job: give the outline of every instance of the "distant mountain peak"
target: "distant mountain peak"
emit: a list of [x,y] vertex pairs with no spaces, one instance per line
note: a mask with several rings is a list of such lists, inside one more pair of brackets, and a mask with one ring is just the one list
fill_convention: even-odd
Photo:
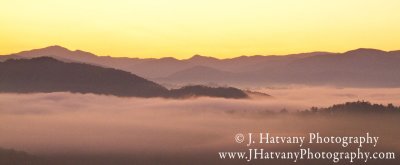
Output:
[[65,49],[63,50],[67,49],[68,51],[68,49],[62,46],[58,45],[53,45],[45,47],[46,48],[59,49]]
[[51,45],[53,46],[44,47],[46,48],[34,49],[36,50],[40,50],[53,51],[57,51],[57,52],[61,51],[65,52],[69,52],[72,51],[64,47],[57,45]]
[[177,59],[173,57],[163,57],[161,58],[160,59],[160,60],[169,61],[177,61]]
[[204,56],[197,54],[194,55],[190,58],[186,60],[192,60],[190,61],[196,60],[194,61],[203,60],[219,60],[217,58],[206,56]]
[[24,51],[17,53],[15,53],[16,55],[20,55],[28,57],[30,56],[34,56],[35,57],[40,54],[47,55],[53,55],[62,53],[63,54],[71,53],[72,51],[64,47],[57,45],[52,45],[54,46],[50,46],[42,48],[35,49]]
[[64,61],[82,61],[87,63],[88,59],[93,59],[97,57],[97,56],[89,52],[84,51],[80,50],[75,50],[73,51],[64,47],[57,45],[53,45],[47,47],[36,49],[25,51],[23,51],[18,53],[10,54],[21,58],[31,58],[40,57],[44,56],[51,57]]
[[351,50],[344,53],[346,55],[373,55],[373,54],[377,55],[378,54],[383,54],[388,52],[382,50],[369,48],[358,48],[360,49]]

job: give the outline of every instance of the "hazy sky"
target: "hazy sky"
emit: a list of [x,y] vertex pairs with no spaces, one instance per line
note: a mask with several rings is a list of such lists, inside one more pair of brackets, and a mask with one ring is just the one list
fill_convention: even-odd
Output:
[[60,45],[72,49],[80,49],[103,55],[141,57],[154,57],[173,56],[177,58],[185,58],[198,54],[223,58],[242,55],[269,54],[283,54],[323,50],[327,51],[340,52],[361,47],[376,48],[386,50],[393,50],[400,49],[400,0],[240,0],[112,0],[0,0],[0,54],[4,54],[53,45]]

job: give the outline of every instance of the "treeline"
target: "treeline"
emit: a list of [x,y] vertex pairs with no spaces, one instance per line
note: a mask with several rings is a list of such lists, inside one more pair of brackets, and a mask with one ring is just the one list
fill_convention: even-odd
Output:
[[400,106],[394,106],[394,105],[390,103],[386,105],[382,104],[374,104],[367,101],[357,101],[355,102],[348,102],[341,104],[335,104],[329,107],[321,108],[316,107],[312,107],[303,111],[299,111],[300,114],[334,114],[353,113],[364,113],[362,114],[369,113],[400,113]]

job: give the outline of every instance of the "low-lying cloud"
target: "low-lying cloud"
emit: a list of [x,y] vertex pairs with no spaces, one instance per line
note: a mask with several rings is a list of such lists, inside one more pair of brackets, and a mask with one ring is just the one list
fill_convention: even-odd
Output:
[[[278,111],[284,108],[290,110],[303,110],[312,106],[326,106],[347,101],[366,100],[376,103],[389,103],[400,104],[400,88],[377,89],[344,89],[316,87],[302,87],[300,88],[286,88],[262,89],[266,93],[271,94],[274,98],[234,99],[212,98],[202,98],[179,100],[156,98],[145,99],[141,98],[124,98],[112,96],[85,94],[59,93],[17,94],[0,93],[0,147],[17,149],[34,153],[133,153],[139,152],[144,153],[182,152],[212,150],[220,148],[228,148],[235,145],[231,138],[238,132],[257,132],[267,129],[282,133],[288,130],[287,126],[291,125],[290,133],[299,133],[317,128],[300,124],[304,121],[294,121],[290,119],[264,118],[253,112],[268,111]],[[236,111],[246,113],[231,113]]]

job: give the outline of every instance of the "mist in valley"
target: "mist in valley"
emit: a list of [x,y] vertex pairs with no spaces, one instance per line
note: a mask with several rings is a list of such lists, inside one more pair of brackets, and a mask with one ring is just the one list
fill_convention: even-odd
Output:
[[[218,159],[217,151],[240,151],[248,149],[245,145],[235,143],[234,138],[236,133],[264,132],[268,131],[276,135],[287,136],[303,135],[309,132],[318,132],[333,136],[342,136],[361,135],[369,132],[382,138],[378,148],[371,150],[399,152],[400,148],[398,126],[400,122],[398,115],[377,115],[329,117],[313,116],[302,116],[290,114],[272,114],[273,111],[278,112],[285,109],[293,113],[307,109],[313,106],[324,107],[348,101],[366,100],[376,103],[400,105],[400,88],[344,88],[322,87],[304,87],[261,88],[257,90],[270,94],[272,98],[230,99],[201,97],[189,99],[135,98],[88,94],[58,93],[15,94],[6,93],[0,94],[0,148],[13,149],[26,152],[34,156],[30,162],[41,164],[135,164],[245,164],[244,160],[231,161]],[[263,146],[277,150],[294,150],[297,146]],[[329,146],[312,146],[316,149],[329,150]],[[279,165],[291,162],[279,160]],[[272,161],[265,160],[258,163],[267,163]],[[387,164],[399,162],[388,160]],[[302,161],[308,164],[313,162]]]

